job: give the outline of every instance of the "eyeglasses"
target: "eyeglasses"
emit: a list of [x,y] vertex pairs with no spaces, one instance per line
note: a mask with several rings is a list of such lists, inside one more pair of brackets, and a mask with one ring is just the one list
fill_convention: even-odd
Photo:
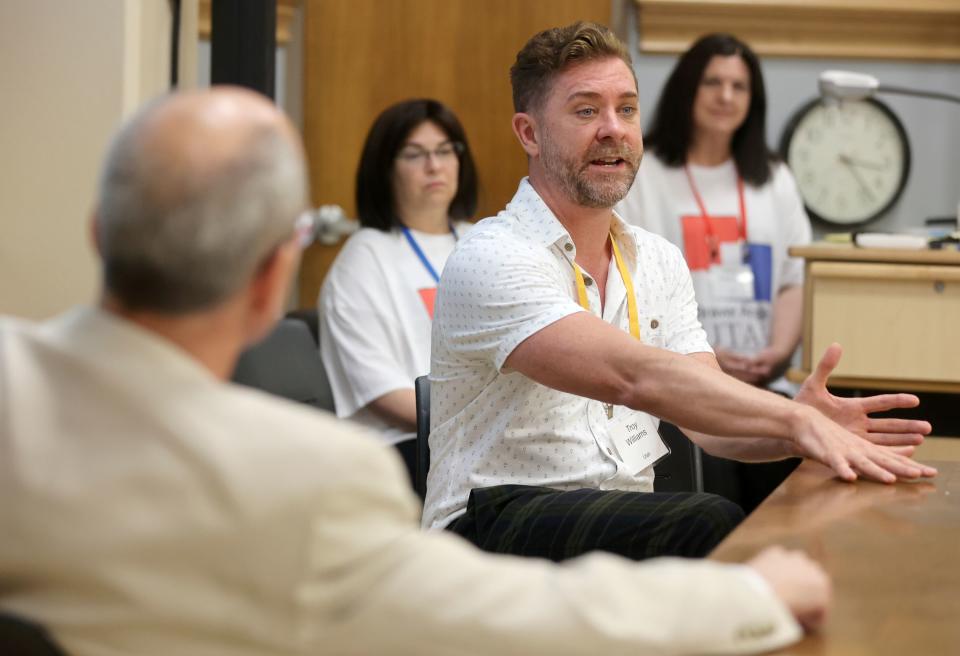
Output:
[[445,164],[452,162],[457,155],[463,152],[465,148],[464,144],[460,142],[446,142],[435,149],[431,151],[417,145],[409,145],[404,147],[397,155],[398,160],[414,165],[423,165],[427,163],[428,159],[431,155],[435,157],[437,162]]
[[294,232],[297,242],[301,249],[308,247],[316,238],[318,223],[316,212],[312,210],[307,210],[298,216],[294,224]]
[[267,250],[259,265],[259,269],[265,267],[275,256],[278,251],[293,239],[295,239],[298,246],[301,250],[309,246],[315,239],[318,231],[319,221],[315,210],[305,210],[295,219],[293,227],[293,234],[284,237],[271,248]]

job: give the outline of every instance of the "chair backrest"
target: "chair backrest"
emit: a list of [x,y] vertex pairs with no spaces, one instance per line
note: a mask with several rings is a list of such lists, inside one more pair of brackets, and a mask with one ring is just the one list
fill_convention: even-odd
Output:
[[238,383],[252,387],[289,399],[330,411],[334,409],[332,392],[315,343],[306,324],[299,319],[283,319],[265,339],[245,351],[239,359],[232,380]]
[[44,628],[37,624],[20,617],[4,612],[0,612],[0,653],[21,656],[65,656],[64,652],[57,646]]
[[674,425],[667,422],[661,421],[659,431],[660,435],[671,451],[669,455],[661,460],[655,467],[654,487],[656,491],[673,492],[703,492],[702,453],[699,446],[694,443]]
[[415,387],[417,428],[416,447],[416,462],[414,486],[418,495],[424,500],[426,492],[426,481],[430,463],[429,437],[430,429],[430,384],[429,377],[425,375],[415,379]]
[[285,318],[290,319],[295,319],[304,322],[308,328],[316,346],[319,347],[319,319],[317,309],[313,308],[292,310],[286,313]]

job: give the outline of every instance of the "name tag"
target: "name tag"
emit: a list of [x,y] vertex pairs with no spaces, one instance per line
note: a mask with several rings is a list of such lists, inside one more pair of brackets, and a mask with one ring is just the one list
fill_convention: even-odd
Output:
[[744,263],[744,246],[742,242],[728,242],[720,245],[720,255],[721,263],[717,266],[713,266],[702,274],[704,279],[706,298],[698,298],[698,302],[708,302],[712,300],[744,301],[754,299],[754,274],[749,265]]
[[619,413],[612,419],[608,421],[608,432],[621,459],[631,474],[635,475],[656,463],[671,452],[658,433],[659,421],[646,413],[629,411]]
[[707,288],[710,299],[734,301],[746,301],[753,300],[754,294],[754,275],[749,266],[741,265],[742,266],[729,268],[723,267],[715,267],[705,273]]

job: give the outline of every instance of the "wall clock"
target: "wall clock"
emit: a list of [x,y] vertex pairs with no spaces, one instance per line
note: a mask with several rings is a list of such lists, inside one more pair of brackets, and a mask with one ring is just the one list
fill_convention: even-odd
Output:
[[908,136],[897,116],[884,104],[873,99],[855,101],[829,102],[816,99],[805,104],[793,115],[784,131],[780,147],[781,154],[793,173],[808,211],[814,217],[830,223],[844,225],[864,224],[880,216],[894,204],[902,192],[909,174],[910,154]]

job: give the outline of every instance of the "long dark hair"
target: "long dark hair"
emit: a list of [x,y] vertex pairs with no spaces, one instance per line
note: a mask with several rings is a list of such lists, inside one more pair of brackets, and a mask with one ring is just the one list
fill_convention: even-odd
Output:
[[702,36],[680,57],[665,85],[644,140],[647,147],[669,166],[680,166],[686,163],[693,132],[693,104],[706,67],[714,56],[740,56],[750,72],[751,99],[747,115],[743,123],[734,134],[732,142],[732,153],[741,176],[754,187],[765,183],[771,178],[771,165],[780,158],[768,148],[765,139],[766,99],[764,83],[758,57],[747,44],[728,34],[716,33]]
[[393,192],[392,175],[396,157],[411,132],[424,122],[431,122],[441,129],[451,141],[464,144],[457,152],[459,167],[457,192],[450,205],[449,216],[454,219],[467,219],[473,216],[477,205],[477,174],[465,133],[459,121],[450,109],[438,101],[430,99],[417,99],[400,102],[387,108],[375,120],[366,138],[356,175],[356,204],[361,226],[387,231],[402,224],[396,210]]

